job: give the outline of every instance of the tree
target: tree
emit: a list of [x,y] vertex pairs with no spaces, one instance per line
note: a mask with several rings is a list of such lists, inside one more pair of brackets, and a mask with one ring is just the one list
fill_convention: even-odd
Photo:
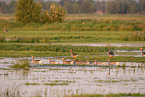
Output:
[[106,12],[109,13],[114,13],[117,14],[115,13],[120,14],[124,14],[133,13],[137,13],[138,10],[136,1],[130,0],[114,0],[116,1],[111,1],[107,2],[106,8]]
[[100,10],[104,12],[105,12],[106,2],[104,1],[97,1],[95,4],[96,10]]
[[7,5],[8,13],[14,13],[15,11],[15,7],[14,6],[16,5],[16,1],[13,0]]
[[145,13],[145,0],[139,0],[139,5],[140,11],[144,11]]
[[41,6],[38,2],[37,4],[32,0],[20,0],[16,2],[16,11],[15,16],[16,14],[16,20],[18,21],[27,23],[32,22],[40,22],[40,16],[41,10]]
[[84,0],[81,5],[80,8],[81,13],[90,13],[95,12],[95,4],[93,0]]
[[6,4],[5,2],[0,2],[0,13],[7,13]]
[[106,13],[109,13],[114,14],[119,13],[120,9],[120,8],[119,4],[115,1],[108,1],[108,3],[106,5]]

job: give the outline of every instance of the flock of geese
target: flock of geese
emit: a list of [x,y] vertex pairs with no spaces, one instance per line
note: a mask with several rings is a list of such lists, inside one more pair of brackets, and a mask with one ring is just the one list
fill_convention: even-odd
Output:
[[[71,48],[69,51],[71,52],[71,57],[73,57],[73,59],[71,62],[70,60],[68,61],[64,58],[60,59],[63,61],[63,64],[74,64],[78,65],[76,64],[81,65],[88,65],[92,64],[95,65],[102,64],[102,65],[106,63],[107,62],[98,62],[97,60],[93,61],[90,61],[88,58],[86,61],[78,60],[80,61],[75,61],[78,56],[78,54],[73,52]],[[114,52],[110,50],[110,45],[107,45],[109,49],[108,54],[109,55],[109,59],[107,59],[108,61],[108,65],[113,65],[111,64],[118,65],[119,65],[120,62],[110,62],[110,59],[112,59],[114,55]],[[43,60],[36,60],[35,61],[34,56],[30,56],[34,59],[32,59],[32,63],[43,63]],[[53,61],[52,62],[50,58],[47,60],[49,60],[49,64],[59,64],[59,62]],[[143,48],[138,49],[141,50],[142,57],[145,57],[145,52],[143,52]]]

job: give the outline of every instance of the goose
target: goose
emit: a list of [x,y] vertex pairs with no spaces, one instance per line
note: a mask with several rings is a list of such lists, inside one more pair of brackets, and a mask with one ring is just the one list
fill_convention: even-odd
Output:
[[107,45],[109,49],[108,55],[109,53],[109,57],[111,60],[114,55],[114,52],[110,51],[110,45]]
[[7,33],[8,33],[8,31],[4,26],[4,32]]
[[97,64],[102,65],[106,64],[106,62],[98,62],[98,60],[93,61],[95,62],[91,62],[95,65],[99,65]]
[[72,59],[74,60],[69,63],[72,65],[76,64],[75,63],[75,59]]
[[32,58],[32,63],[43,63],[43,60],[34,60],[34,56],[31,55],[31,56],[33,59]]
[[[91,65],[97,65],[98,64],[97,60],[93,61],[90,61],[88,58],[86,61],[86,64]],[[104,62],[101,63],[104,64]],[[99,61],[99,63],[100,63],[100,62]]]
[[71,51],[71,55],[75,60],[76,58],[77,56],[78,58],[78,54],[77,53],[73,53],[72,49],[68,50]]
[[70,61],[66,61],[66,59],[64,58],[62,58],[63,62],[63,64],[70,64]]
[[145,52],[143,52],[143,48],[138,49],[141,50],[142,56],[143,57],[145,57]]
[[91,64],[96,65],[97,65],[97,60],[93,61],[92,60]]
[[110,65],[120,65],[120,62],[110,62]]
[[89,60],[84,61],[80,60],[78,61],[81,63],[78,63],[82,65],[89,64]]
[[49,63],[50,64],[59,64],[59,62],[51,61],[50,57],[49,59],[48,57]]
[[108,66],[113,65],[120,65],[120,62],[110,62],[110,59],[106,59],[108,60]]

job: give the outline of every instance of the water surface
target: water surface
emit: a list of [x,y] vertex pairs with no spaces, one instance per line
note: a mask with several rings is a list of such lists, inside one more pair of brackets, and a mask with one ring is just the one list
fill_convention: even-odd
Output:
[[[13,64],[12,60],[17,59],[15,58],[3,58],[5,59],[0,59],[0,68],[1,66],[0,73],[0,96],[24,96],[22,97],[31,96],[36,96],[57,97],[61,97],[65,95],[80,94],[99,94],[120,93],[138,93],[145,94],[145,69],[140,67],[141,68],[135,67],[136,68],[128,67],[124,68],[120,67],[105,67],[91,66],[93,67],[87,66],[39,66],[31,68],[28,70],[19,70],[9,69],[12,64]],[[134,63],[132,64],[134,65],[141,64],[142,63]],[[130,61],[129,62],[125,64],[132,65]],[[45,62],[49,62],[46,59]]]

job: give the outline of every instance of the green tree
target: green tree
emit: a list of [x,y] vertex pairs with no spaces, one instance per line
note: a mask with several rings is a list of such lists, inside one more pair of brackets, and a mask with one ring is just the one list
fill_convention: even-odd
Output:
[[93,0],[84,0],[80,6],[80,9],[81,13],[90,13],[95,12],[95,4]]
[[107,2],[106,8],[106,12],[108,13],[112,13],[115,14],[113,13],[118,14],[124,14],[133,13],[137,13],[138,10],[136,1],[130,0],[114,0],[116,1],[111,1]]
[[16,2],[16,11],[15,16],[16,14],[16,20],[18,21],[27,23],[32,22],[40,22],[40,17],[41,9],[41,5],[38,3],[36,3],[32,0],[20,0]]
[[5,2],[0,2],[0,13],[7,13],[6,4]]
[[16,5],[16,1],[14,0],[13,0],[7,5],[8,13],[14,13],[15,11],[15,7],[14,6]]
[[101,1],[97,1],[95,4],[96,10],[103,10],[101,11],[105,12],[106,2],[104,1],[99,2]]
[[114,14],[119,13],[120,9],[120,4],[119,6],[118,2],[114,1],[108,1],[106,5],[106,13],[109,13]]
[[139,5],[140,11],[145,12],[145,0],[139,0]]

